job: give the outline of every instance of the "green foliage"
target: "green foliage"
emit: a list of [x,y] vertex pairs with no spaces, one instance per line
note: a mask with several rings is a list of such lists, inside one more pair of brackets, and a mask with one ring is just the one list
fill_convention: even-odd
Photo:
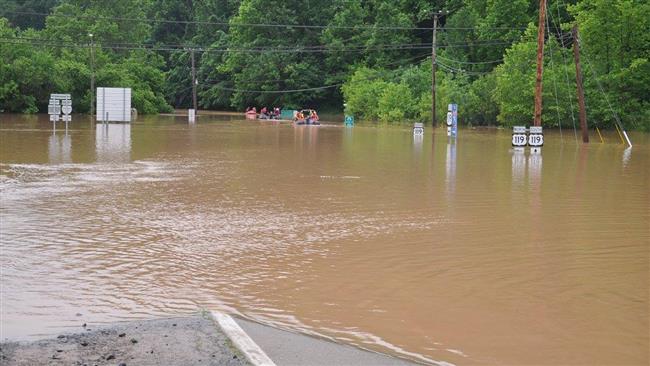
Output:
[[[190,47],[198,49],[195,53],[199,107],[210,109],[242,109],[248,106],[338,108],[345,103],[347,112],[359,118],[389,122],[431,120],[431,31],[414,27],[431,27],[433,10],[448,9],[452,13],[439,17],[436,105],[436,123],[444,122],[448,103],[459,103],[459,122],[467,124],[508,126],[532,122],[538,2],[529,0],[309,0],[112,0],[0,0],[0,33],[0,110],[34,113],[45,109],[49,92],[72,92],[76,111],[87,112],[91,96],[88,87],[92,70],[89,44],[94,44],[94,68],[97,86],[121,86],[133,88],[133,105],[143,113],[153,113],[191,106]],[[571,28],[575,23],[580,26],[584,84],[589,124],[607,128],[619,117],[627,128],[650,129],[650,3],[642,0],[549,0],[543,86],[543,125],[572,127],[577,114]],[[144,45],[177,50],[148,51],[128,49],[128,45]],[[16,12],[52,13],[47,17],[20,15]],[[119,20],[126,16],[140,20]]]

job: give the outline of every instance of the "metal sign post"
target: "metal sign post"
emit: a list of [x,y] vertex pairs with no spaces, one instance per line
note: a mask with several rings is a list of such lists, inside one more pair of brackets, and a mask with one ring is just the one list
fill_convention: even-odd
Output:
[[64,121],[66,124],[66,131],[68,123],[71,119],[72,106],[71,95],[69,94],[51,94],[50,97],[48,107],[48,113],[50,117],[50,121],[53,122],[53,129],[56,130],[56,122],[60,121]]

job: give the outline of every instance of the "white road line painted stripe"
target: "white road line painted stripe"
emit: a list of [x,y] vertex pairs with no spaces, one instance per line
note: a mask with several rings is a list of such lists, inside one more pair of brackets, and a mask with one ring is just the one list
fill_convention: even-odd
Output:
[[276,366],[275,364],[266,354],[229,315],[216,311],[212,311],[210,314],[223,331],[231,340],[234,344],[246,357],[254,366]]

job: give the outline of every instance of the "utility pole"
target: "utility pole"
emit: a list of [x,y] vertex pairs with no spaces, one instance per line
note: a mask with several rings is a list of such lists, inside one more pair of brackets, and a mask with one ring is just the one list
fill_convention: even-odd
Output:
[[89,34],[91,45],[90,49],[91,67],[91,72],[90,89],[91,93],[90,104],[90,116],[91,120],[92,120],[94,113],[95,86],[95,82],[94,59],[94,43],[93,34],[91,33]]
[[535,92],[534,126],[541,126],[542,102],[542,86],[543,64],[544,35],[544,31],[546,7],[546,0],[540,0],[539,11],[538,29],[537,52],[536,89],[535,87]]
[[195,59],[194,52],[194,48],[192,48],[191,51],[191,69],[192,87],[192,91],[193,107],[195,111],[196,114],[198,114],[197,105],[197,91],[196,89],[197,85],[196,80]]
[[583,86],[582,74],[580,60],[579,49],[578,32],[578,28],[577,24],[572,28],[573,42],[573,47],[576,70],[576,74],[577,94],[579,109],[579,117],[580,125],[582,136],[583,143],[588,143],[589,139],[587,127],[586,114]]
[[436,51],[437,43],[436,38],[438,18],[438,13],[434,13],[433,27],[432,34],[432,128],[436,128],[436,95],[435,97],[436,91]]

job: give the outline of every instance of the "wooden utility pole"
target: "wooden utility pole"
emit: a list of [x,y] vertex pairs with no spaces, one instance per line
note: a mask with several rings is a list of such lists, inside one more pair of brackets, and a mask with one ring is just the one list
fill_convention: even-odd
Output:
[[435,13],[434,15],[432,35],[432,127],[436,127],[436,95],[435,97],[436,89],[436,38],[438,18],[438,13]]
[[536,82],[535,94],[534,126],[541,126],[542,102],[542,86],[543,64],[543,57],[545,30],[546,0],[540,0],[539,11],[538,29],[537,52],[537,59]]
[[195,111],[195,115],[196,113],[198,116],[197,103],[197,91],[196,89],[197,85],[196,78],[195,61],[194,50],[192,47],[191,52],[191,69],[192,87],[192,91],[193,107]]
[[580,60],[579,49],[578,32],[578,28],[577,24],[572,28],[573,42],[573,47],[576,70],[576,74],[577,94],[579,110],[579,118],[580,126],[582,134],[582,139],[584,143],[588,143],[589,139],[587,127],[586,114],[585,104],[584,97],[583,84]]
[[89,34],[90,40],[90,48],[91,68],[91,72],[90,89],[91,93],[90,104],[90,115],[91,121],[94,115],[95,89],[95,81],[94,58],[94,43],[93,34],[91,33]]

